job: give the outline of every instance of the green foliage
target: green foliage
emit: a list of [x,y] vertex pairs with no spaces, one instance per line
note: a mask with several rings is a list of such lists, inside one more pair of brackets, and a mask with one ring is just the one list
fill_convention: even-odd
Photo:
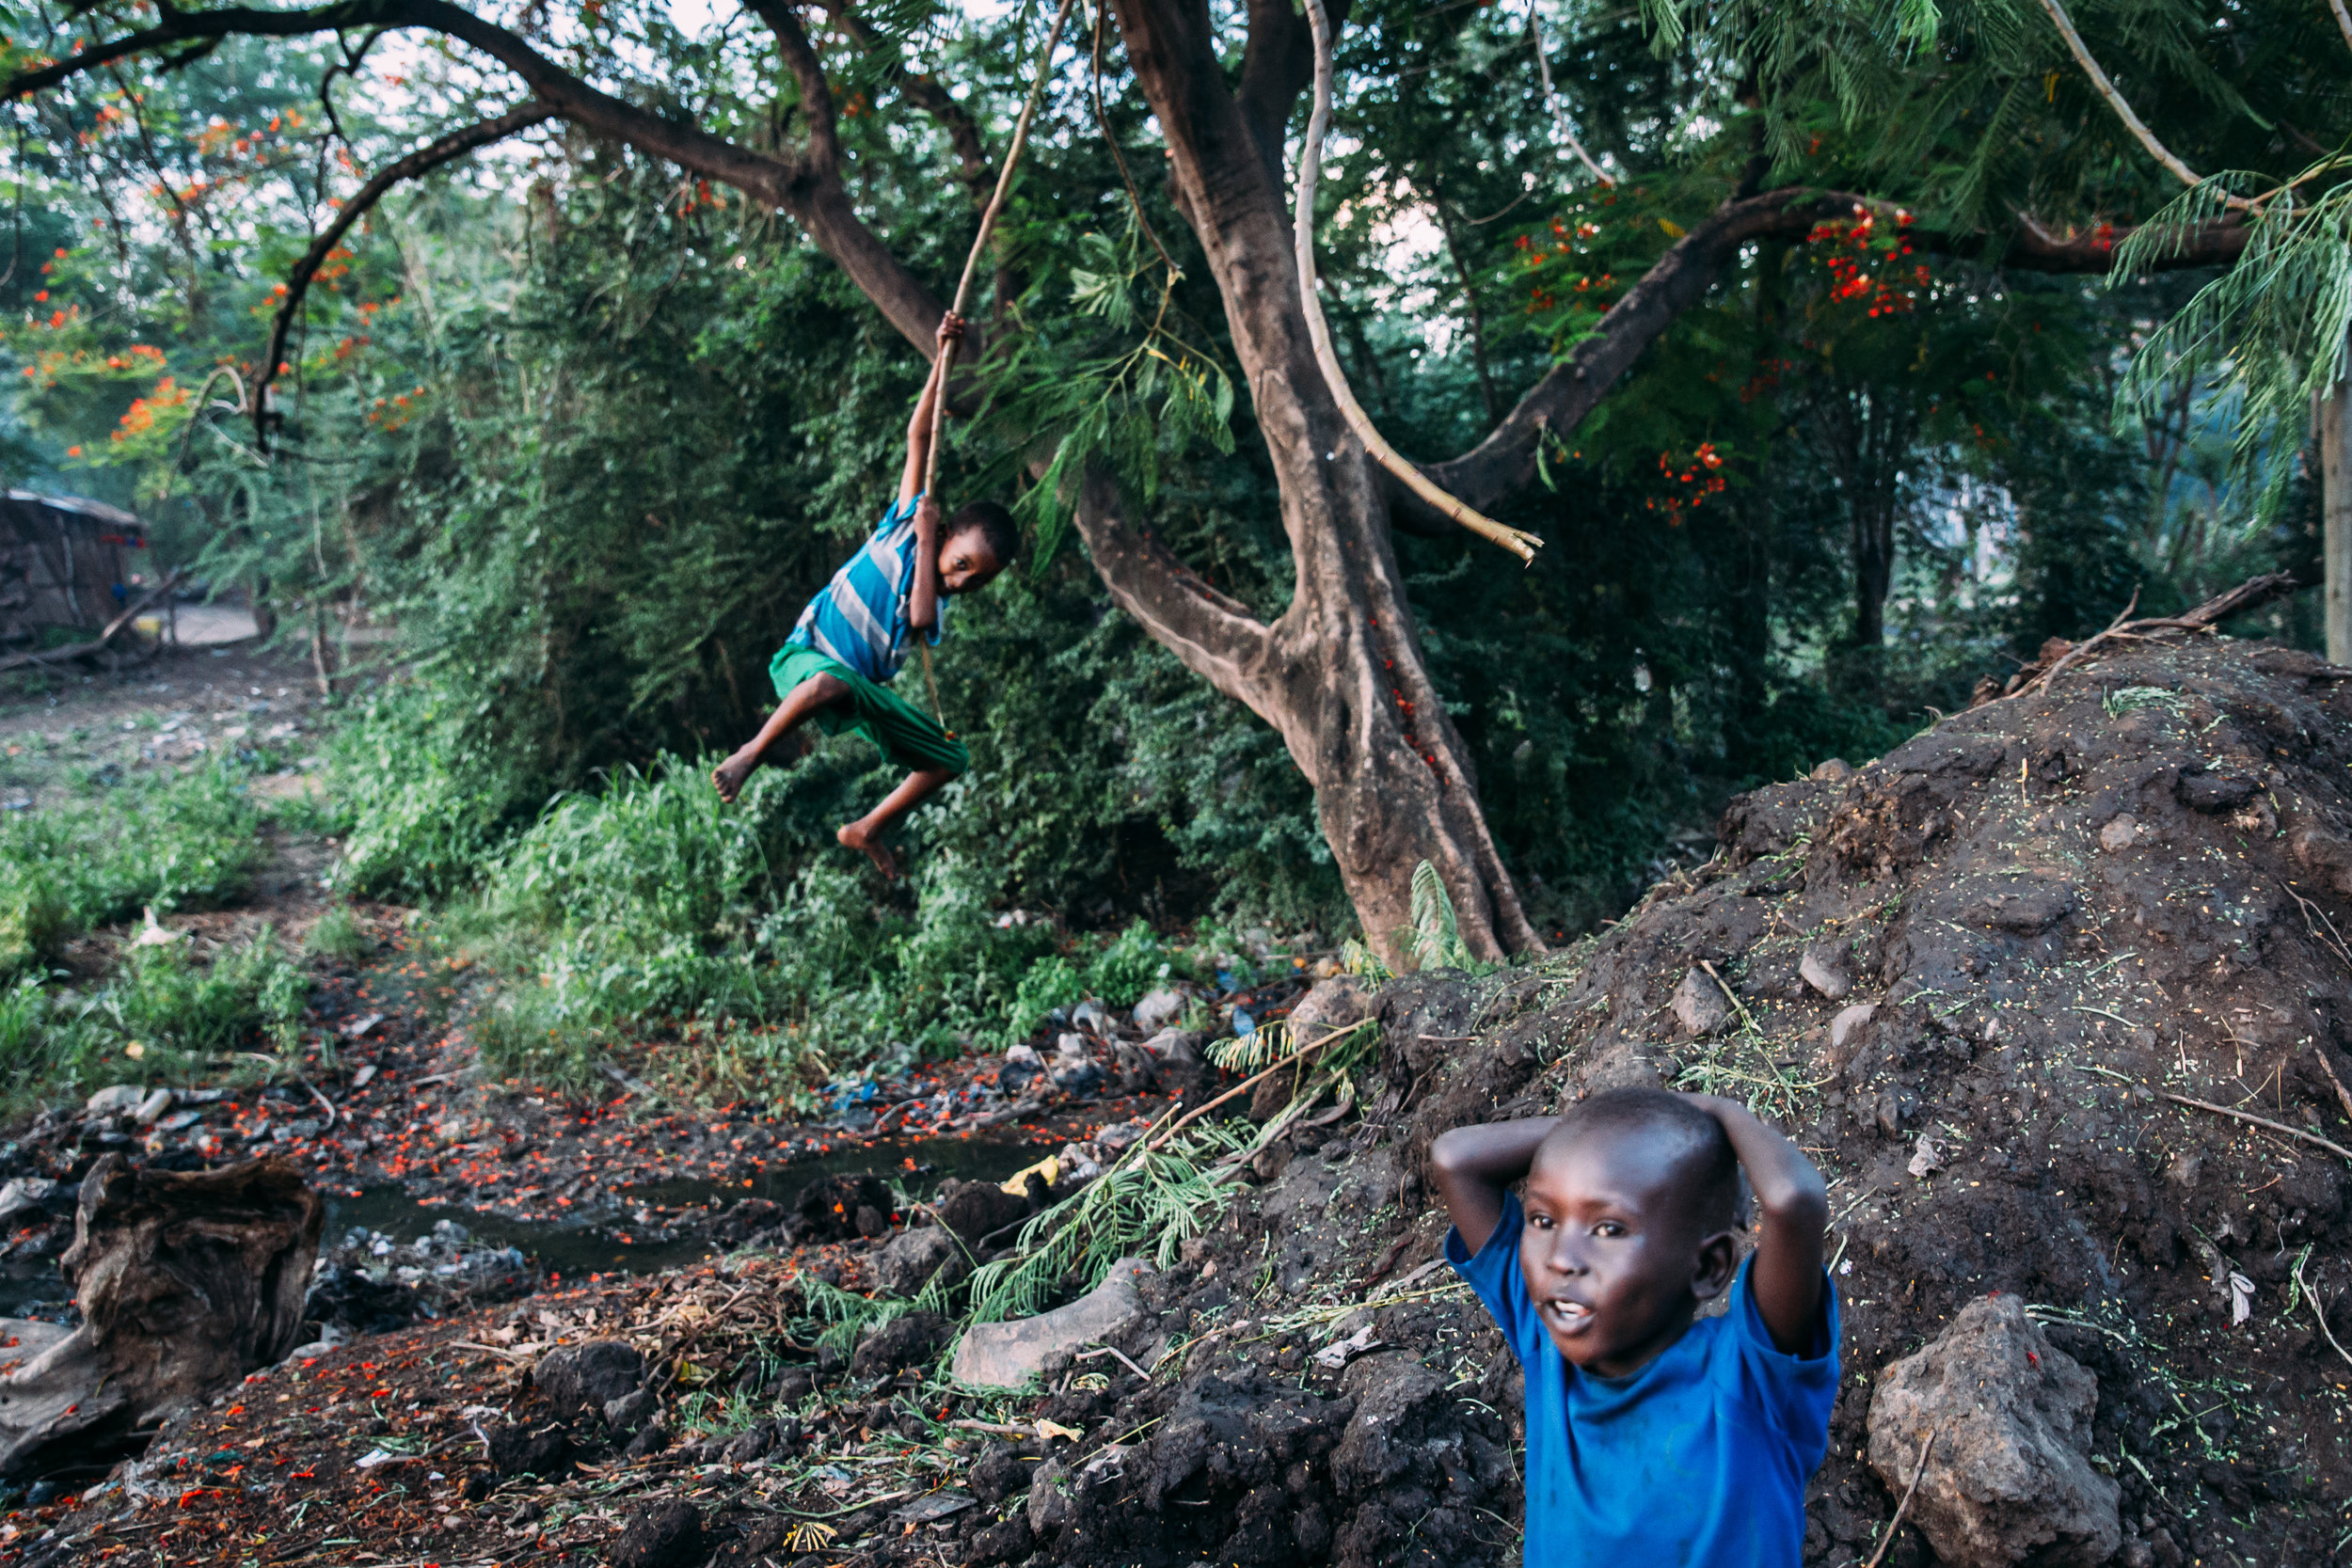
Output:
[[218,949],[207,963],[198,964],[181,951],[182,942],[136,948],[115,982],[98,993],[97,1004],[123,1037],[144,1048],[198,1056],[220,1055],[263,1040],[280,1053],[292,1053],[297,1043],[300,1014],[309,993],[309,979],[283,950],[270,928],[265,927],[242,945]]
[[[2239,261],[2210,280],[2140,347],[2116,389],[2119,415],[2160,419],[2180,385],[2200,383],[2237,404],[2233,451],[2239,471],[2257,482],[2260,515],[2273,515],[2283,501],[2314,404],[2352,372],[2352,160],[2337,153],[2320,160],[2283,183],[2247,170],[2210,177],[2178,198],[2118,246],[2113,279],[2121,285],[2179,248],[2187,234],[2233,216],[2229,204],[2254,196],[2245,253]],[[2317,193],[2306,198],[2300,186],[2321,181]]]
[[304,950],[310,955],[346,962],[356,962],[373,952],[376,943],[347,905],[337,904],[317,919],[304,937]]
[[1233,1183],[1213,1180],[1205,1168],[1215,1157],[1246,1146],[1246,1133],[1214,1124],[1176,1137],[1155,1150],[1141,1141],[1092,1182],[1025,1223],[1009,1257],[982,1265],[968,1281],[971,1322],[989,1323],[1041,1311],[1057,1294],[1092,1290],[1120,1257],[1151,1257],[1162,1270],[1173,1265],[1181,1243],[1214,1227],[1232,1199]]
[[1418,967],[1424,970],[1443,969],[1470,970],[1477,965],[1459,935],[1456,913],[1442,879],[1429,861],[1417,863],[1411,880],[1412,949]]

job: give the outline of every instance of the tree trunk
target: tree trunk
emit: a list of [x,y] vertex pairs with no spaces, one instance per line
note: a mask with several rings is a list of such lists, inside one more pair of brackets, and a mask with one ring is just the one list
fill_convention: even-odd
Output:
[[1851,532],[1855,591],[1855,616],[1852,638],[1853,646],[1867,653],[1881,649],[1884,640],[1884,607],[1891,586],[1894,547],[1894,519],[1892,509],[1878,504],[1880,497],[1855,498]]
[[2346,373],[2339,378],[2319,409],[2321,430],[2325,639],[2328,660],[2339,666],[2352,664],[2352,357],[2347,357]]
[[1369,941],[1394,962],[1407,950],[1412,871],[1426,859],[1444,879],[1469,948],[1485,958],[1540,947],[1486,825],[1467,749],[1428,677],[1390,540],[1384,481],[1347,427],[1314,360],[1300,306],[1282,188],[1275,180],[1288,119],[1311,65],[1303,21],[1278,0],[1255,0],[1238,97],[1218,66],[1209,12],[1198,0],[1117,0],[1132,67],[1168,137],[1177,202],[1204,246],[1278,482],[1295,570],[1292,603],[1269,626],[1181,569],[1126,515],[1124,499],[1099,477],[1085,487],[1076,515],[1098,571],[1119,603],[1186,663],[1274,726],[1313,790],[1322,828]]
[[281,1359],[297,1342],[326,1206],[292,1164],[277,1156],[190,1174],[134,1169],[112,1152],[97,1161],[81,1186],[75,1242],[60,1261],[84,1318],[71,1330],[0,1319],[20,1354],[0,1382],[0,1473],[102,1473],[117,1455],[139,1448],[162,1419],[237,1385],[243,1375]]

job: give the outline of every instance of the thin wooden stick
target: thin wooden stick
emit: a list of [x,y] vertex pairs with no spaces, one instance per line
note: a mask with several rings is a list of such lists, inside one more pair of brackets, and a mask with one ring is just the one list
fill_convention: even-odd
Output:
[[1290,1065],[1316,1046],[1299,1048],[1265,1069],[1178,1119],[1147,1147],[1159,1148],[1185,1126],[1220,1105],[1227,1102],[1279,1069]]
[[[1544,97],[1554,121],[1555,133],[1599,182],[1605,186],[1613,186],[1614,182],[1592,157],[1570,128],[1565,111],[1555,93],[1540,29],[1539,15],[1535,0],[1530,0],[1528,23],[1530,35],[1539,71],[1539,77]],[[2330,0],[2340,6],[2344,0]]]
[[1891,1522],[1886,1534],[1865,1568],[1878,1568],[1900,1528],[1922,1480],[1938,1433],[1931,1432],[1923,1448],[1919,1461],[1909,1485]]
[[2078,65],[2084,70],[2104,100],[2152,157],[2184,184],[2193,187],[2202,182],[2201,177],[2184,162],[2170,151],[2137,116],[2092,55],[2064,8],[2061,0],[2042,0],[2042,7],[2051,18]]
[[1356,399],[1339,363],[1319,301],[1313,254],[1314,202],[1324,142],[1331,118],[1332,47],[1330,28],[1323,0],[1305,0],[1315,49],[1313,110],[1302,147],[1295,197],[1295,243],[1301,304],[1316,362],[1346,421],[1370,456],[1433,509],[1530,562],[1543,541],[1539,536],[1495,522],[1444,491],[1388,444]]
[[186,568],[174,569],[161,581],[106,625],[95,640],[51,649],[13,655],[0,659],[0,671],[27,666],[65,661],[103,651],[121,630],[177,584]]
[[2221,1105],[2165,1091],[2162,1099],[2260,1126],[2325,1148],[2342,1158],[2352,1162],[2352,1150],[2316,1134],[2271,1119]]
[[2347,9],[2345,0],[2329,0],[2330,9],[2348,46],[2352,46],[2352,9]]
[[2334,1088],[2340,1103],[2348,1118],[2352,1118],[2352,1092],[2348,1092],[2344,1083],[2337,1073],[2327,1054],[2326,1047],[2316,1039],[2312,1042],[2314,1053]]

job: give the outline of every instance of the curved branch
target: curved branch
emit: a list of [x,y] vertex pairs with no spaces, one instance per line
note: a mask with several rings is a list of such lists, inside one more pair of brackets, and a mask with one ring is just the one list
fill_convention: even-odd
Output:
[[2344,0],[2328,0],[2331,12],[2348,46],[2352,46],[2352,8],[2348,8]]
[[258,371],[251,392],[251,413],[259,443],[266,449],[269,434],[265,394],[279,370],[287,341],[316,272],[349,230],[396,184],[420,177],[465,154],[555,117],[552,106],[529,101],[506,113],[448,134],[409,153],[379,171],[342,205],[333,222],[316,237],[286,278],[287,293],[276,315],[266,355]]
[[1471,506],[1489,507],[1518,491],[1534,477],[1538,444],[1546,432],[1565,436],[1587,416],[1653,341],[1702,297],[1741,245],[1765,237],[1801,237],[1820,221],[1851,214],[1861,200],[1850,195],[1788,188],[1728,200],[1677,241],[1604,316],[1597,333],[1578,345],[1518,401],[1508,416],[1472,451],[1422,469],[1432,481]]
[[[2090,79],[2101,97],[2150,155],[2185,185],[2194,187],[2203,182],[2200,176],[2160,141],[2132,108],[2090,53],[2065,9],[2061,0],[2040,0],[2075,60]],[[2224,198],[2225,205],[2234,210],[2246,210],[2249,204],[2244,198],[2233,196]]]
[[1338,361],[1319,299],[1314,264],[1314,204],[1323,144],[1331,118],[1332,49],[1329,25],[1322,0],[1305,0],[1314,45],[1313,97],[1310,123],[1302,144],[1296,190],[1294,241],[1300,301],[1316,364],[1348,425],[1373,459],[1424,503],[1530,563],[1542,541],[1538,536],[1494,522],[1431,482],[1389,444],[1355,398]]
[[1530,0],[1528,19],[1529,34],[1535,56],[1543,96],[1554,121],[1556,134],[1595,178],[1604,186],[1613,186],[1614,182],[1597,164],[1574,134],[1565,111],[1555,91],[1540,30],[1538,9],[1534,0]]
[[[985,205],[994,176],[977,119],[934,76],[910,70],[901,60],[893,59],[884,69],[893,88],[906,101],[933,119],[946,133],[958,160],[960,182],[965,186],[976,207]],[[854,43],[870,53],[879,50],[883,40],[866,23],[850,0],[817,0],[823,9]]]
[[794,79],[801,96],[801,107],[808,126],[808,148],[802,164],[808,174],[820,179],[836,176],[840,159],[837,118],[831,88],[820,60],[795,11],[781,0],[752,0],[751,8],[766,23],[774,37],[779,54]]

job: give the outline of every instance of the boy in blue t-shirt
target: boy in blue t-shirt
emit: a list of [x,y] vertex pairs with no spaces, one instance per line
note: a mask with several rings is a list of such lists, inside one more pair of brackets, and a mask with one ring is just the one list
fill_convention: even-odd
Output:
[[[1728,1099],[1623,1087],[1592,1096],[1561,1116],[1461,1128],[1441,1135],[1430,1149],[1434,1177],[1454,1222],[1445,1255],[1493,1314],[1526,1374],[1525,1563],[1530,1567],[1798,1568],[1804,1528],[1804,1488],[1824,1457],[1837,1384],[1837,1305],[1822,1261],[1827,1194],[1820,1173],[1791,1143]],[[1734,1273],[1741,1165],[1760,1209],[1756,1253]],[[1729,1287],[1728,1311],[1701,1321],[1698,1307]],[[1524,1176],[1524,1198],[1506,1189]]]

